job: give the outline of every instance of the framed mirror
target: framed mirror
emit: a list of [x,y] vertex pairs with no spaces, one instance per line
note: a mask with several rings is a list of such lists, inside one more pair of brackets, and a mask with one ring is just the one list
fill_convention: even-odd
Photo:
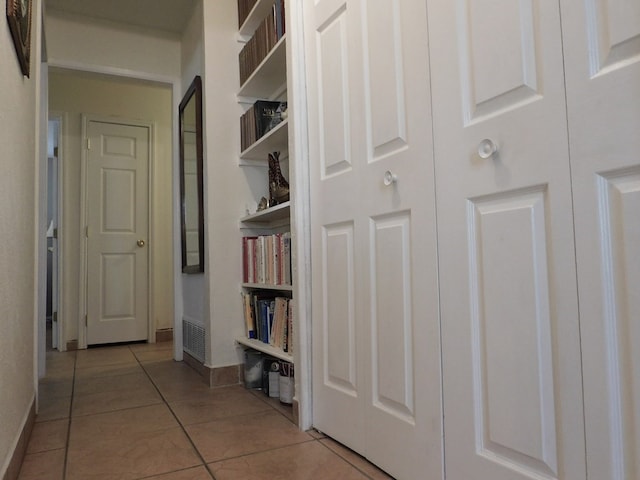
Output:
[[202,123],[202,84],[200,76],[196,76],[179,105],[180,179],[182,273],[204,273],[204,222],[203,199],[203,146]]

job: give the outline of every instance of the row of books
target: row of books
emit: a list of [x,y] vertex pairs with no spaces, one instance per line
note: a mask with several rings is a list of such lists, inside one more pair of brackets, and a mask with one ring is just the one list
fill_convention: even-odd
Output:
[[240,121],[241,143],[241,151],[245,150],[264,135],[276,126],[283,121],[283,114],[287,109],[287,102],[258,100],[241,116]]
[[238,23],[239,29],[243,25],[246,19],[253,8],[257,2],[257,0],[237,0],[238,8],[238,19],[239,25]]
[[258,340],[289,353],[293,353],[293,323],[294,309],[293,299],[259,292],[253,291],[251,292],[242,292],[243,310],[247,337]]
[[285,32],[285,11],[284,0],[276,0],[270,12],[260,24],[249,41],[245,45],[239,54],[240,85],[243,85],[276,44],[283,36]]
[[281,285],[291,285],[292,274],[291,269],[291,236],[290,232],[267,235],[242,237],[243,259],[243,283]]

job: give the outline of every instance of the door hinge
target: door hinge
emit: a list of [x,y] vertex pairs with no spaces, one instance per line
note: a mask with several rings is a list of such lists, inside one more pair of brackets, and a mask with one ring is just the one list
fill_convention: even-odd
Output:
[[54,147],[54,157],[58,157],[58,151],[59,153],[58,147]]
[[86,238],[89,238],[89,226],[87,226],[89,225],[85,226],[85,234]]
[[86,149],[89,150],[91,149],[91,143],[90,138],[87,137],[86,140]]
[[53,238],[58,238],[58,228],[54,228],[53,231]]
[[85,327],[88,327],[88,315],[85,314]]
[[57,312],[53,312],[52,317],[52,322],[57,323],[58,319],[58,312],[56,311]]

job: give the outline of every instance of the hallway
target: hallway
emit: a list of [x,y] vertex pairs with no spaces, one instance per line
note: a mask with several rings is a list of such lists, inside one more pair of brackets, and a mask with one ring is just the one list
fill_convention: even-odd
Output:
[[172,343],[159,343],[99,348],[74,352],[47,352],[47,375],[40,383],[40,408],[20,475],[19,480],[155,479],[162,480],[270,480],[327,479],[380,480],[391,478],[357,455],[315,431],[300,432],[277,402],[271,402],[262,392],[246,390],[240,385],[212,389],[205,385],[199,375],[185,363],[172,361]]

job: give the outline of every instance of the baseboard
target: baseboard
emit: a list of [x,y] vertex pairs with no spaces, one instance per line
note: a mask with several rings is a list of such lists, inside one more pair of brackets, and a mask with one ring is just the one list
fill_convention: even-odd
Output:
[[183,361],[196,371],[203,379],[204,382],[211,387],[217,387],[240,384],[241,383],[241,379],[240,375],[242,370],[241,365],[236,365],[221,367],[210,367],[206,366],[192,356],[188,352],[183,352]]
[[162,329],[156,330],[155,341],[158,342],[166,342],[173,341],[173,329],[171,328],[165,328],[167,329]]
[[14,450],[8,463],[7,469],[3,475],[2,480],[17,480],[26,451],[29,440],[32,432],[36,414],[35,403],[35,395],[28,413],[23,425],[21,432]]

